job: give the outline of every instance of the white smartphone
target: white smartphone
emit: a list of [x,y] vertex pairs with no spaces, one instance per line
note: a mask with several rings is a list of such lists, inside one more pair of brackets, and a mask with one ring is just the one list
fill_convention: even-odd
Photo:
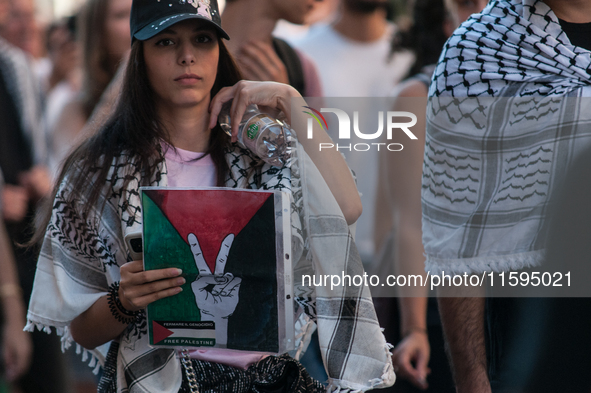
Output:
[[125,241],[130,252],[132,260],[143,260],[143,251],[142,232],[133,232],[135,233],[130,233],[125,236]]

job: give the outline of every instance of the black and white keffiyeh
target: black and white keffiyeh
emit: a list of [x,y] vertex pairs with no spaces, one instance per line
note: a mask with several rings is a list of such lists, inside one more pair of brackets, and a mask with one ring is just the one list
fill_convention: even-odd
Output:
[[[61,335],[64,349],[73,343],[69,328],[71,321],[107,293],[110,283],[120,280],[119,266],[127,262],[129,255],[123,240],[125,235],[141,229],[141,208],[138,191],[140,179],[133,157],[122,155],[113,162],[104,194],[109,196],[100,215],[83,233],[76,207],[67,202],[70,184],[64,180],[55,200],[53,213],[39,259],[33,294],[29,308],[27,330],[40,329],[50,332],[52,327]],[[237,148],[226,153],[231,173],[226,183],[228,187],[283,190],[292,194],[292,254],[295,259],[294,274],[335,273],[363,273],[360,260],[342,213],[321,175],[300,145],[296,143],[289,166],[278,168],[259,164],[247,151]],[[393,384],[395,377],[390,358],[389,348],[380,329],[367,287],[341,288],[339,294],[324,288],[305,288],[300,285],[294,293],[300,306],[296,315],[296,334],[299,339],[298,355],[302,352],[316,324],[318,328],[320,345],[329,378],[328,392],[358,392]],[[148,345],[146,322],[144,318],[129,327],[119,338],[116,360],[117,392],[178,392],[182,379],[180,363],[173,350],[152,348]],[[103,365],[109,348],[107,344],[90,352],[77,347],[84,360],[90,355],[90,365],[98,368]],[[164,162],[150,183],[154,186],[167,186],[166,166]],[[126,179],[132,179],[127,187],[122,187]]]
[[591,143],[591,97],[591,74],[591,52],[571,44],[554,13],[544,2],[536,0],[492,0],[480,14],[475,14],[458,28],[446,44],[437,66],[430,86],[422,196],[423,206],[423,240],[427,257],[426,269],[432,273],[501,271],[540,264],[545,241],[541,230],[552,188],[578,152]]

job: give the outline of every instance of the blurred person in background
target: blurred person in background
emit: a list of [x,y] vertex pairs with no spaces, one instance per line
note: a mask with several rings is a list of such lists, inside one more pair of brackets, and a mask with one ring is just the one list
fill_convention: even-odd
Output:
[[57,173],[60,158],[58,153],[61,149],[52,134],[56,129],[56,124],[65,106],[76,97],[81,87],[81,81],[80,54],[79,43],[76,39],[76,24],[77,16],[71,16],[50,24],[46,34],[47,40],[47,55],[50,62],[50,72],[45,82],[46,98],[43,119],[44,127],[47,133],[48,145],[48,165],[53,174]]
[[[378,184],[375,208],[375,239],[379,257],[373,273],[383,277],[390,275],[425,275],[421,223],[421,186],[425,136],[427,96],[432,74],[445,42],[459,24],[472,14],[479,12],[486,6],[487,0],[416,0],[413,9],[413,23],[409,31],[398,34],[393,41],[393,54],[408,49],[414,53],[415,61],[409,71],[409,77],[394,89],[393,95],[396,99],[393,110],[411,112],[417,116],[417,123],[411,130],[418,140],[404,144],[404,149],[399,152],[379,151],[379,179],[386,179]],[[456,392],[445,352],[442,329],[439,318],[436,299],[432,297],[427,300],[427,291],[419,288],[399,288],[398,297],[374,299],[381,323],[386,327],[387,339],[398,342],[393,353],[393,362],[401,378],[411,382],[415,388],[404,381],[397,382],[396,392],[413,392],[423,389],[434,392]]]
[[[19,110],[24,130],[30,143],[34,144],[35,161],[42,162],[46,159],[46,142],[39,124],[42,105],[42,92],[36,70],[36,62],[35,58],[41,51],[38,47],[40,43],[39,38],[39,28],[35,18],[35,0],[22,0],[16,1],[0,0],[6,4],[4,14],[0,23],[0,37],[2,41],[2,51],[6,60],[3,69],[10,90],[10,94],[18,96],[17,101],[27,101]],[[16,75],[6,75],[10,70],[15,71]],[[9,177],[5,170],[5,177]]]
[[[337,18],[332,24],[317,27],[299,42],[297,48],[311,57],[318,67],[323,91],[325,97],[386,97],[405,76],[415,57],[409,52],[403,52],[390,56],[391,39],[397,30],[396,25],[387,19],[390,3],[386,0],[342,0]],[[365,266],[370,266],[374,257],[372,206],[374,202],[377,182],[377,155],[372,152],[342,150],[348,163],[357,176],[357,182],[365,212],[356,223],[356,243]],[[355,136],[345,143],[368,142]],[[335,130],[331,130],[331,137],[334,142],[339,143]],[[362,113],[359,106],[354,109]]]
[[310,30],[333,22],[336,16],[340,0],[323,0],[314,6],[313,11],[307,16],[304,24],[295,24],[282,19],[277,24],[273,32],[274,36],[285,40],[292,45],[297,46],[297,42],[302,39],[308,34]]
[[42,24],[38,21],[36,11],[36,4],[35,0],[20,0],[12,2],[12,8],[11,17],[6,22],[0,33],[6,40],[14,46],[22,50],[30,56],[34,71],[37,78],[41,83],[48,78],[51,71],[50,61],[45,57],[44,30]]
[[[51,180],[48,172],[43,163],[45,141],[40,123],[42,97],[39,84],[33,70],[32,59],[30,55],[8,42],[4,37],[20,38],[22,44],[30,43],[26,37],[15,37],[16,26],[24,20],[30,21],[24,14],[31,16],[34,12],[22,11],[30,4],[29,0],[17,1],[1,0],[0,31],[0,169],[4,174],[5,185],[2,191],[3,208],[2,215],[16,261],[22,290],[23,302],[27,304],[31,292],[38,250],[34,249],[23,249],[15,244],[24,244],[29,241],[37,202],[51,191]],[[32,334],[34,352],[29,372],[21,377],[15,384],[22,392],[44,392],[67,391],[65,383],[65,371],[59,341],[43,333]],[[21,33],[25,35],[27,29],[23,28]]]
[[[318,67],[324,97],[386,97],[391,90],[406,74],[413,60],[412,53],[402,53],[390,58],[390,42],[397,29],[396,25],[388,20],[389,4],[387,0],[341,0],[337,16],[331,24],[322,25],[310,30],[309,34],[297,42],[297,48],[311,57]],[[373,223],[372,209],[377,181],[377,155],[372,152],[361,152],[345,150],[342,151],[355,174],[365,214],[360,217],[355,226],[355,241],[364,265],[369,269],[374,259],[374,247],[372,235]],[[336,130],[331,130],[330,137],[338,144]],[[366,142],[355,137],[346,142]],[[363,113],[360,106],[354,109]],[[368,104],[373,111],[373,105]]]
[[78,69],[80,65],[80,54],[79,45],[76,40],[77,28],[77,14],[54,22],[49,26],[46,32],[46,50],[48,58],[51,63],[51,72],[46,82],[45,90],[50,92],[60,84],[65,81],[77,86],[80,85]]
[[43,47],[41,39],[41,30],[36,18],[36,11],[35,0],[17,0],[15,1],[10,1],[12,10],[10,18],[8,18],[0,29],[0,33],[5,40],[36,58],[40,56],[43,51]]
[[115,78],[121,64],[128,54],[130,45],[129,24],[132,0],[88,0],[81,11],[80,28],[83,73],[81,91],[65,104],[55,123],[54,128],[48,132],[52,135],[50,161],[55,163],[54,168],[59,165],[74,144],[93,114],[102,110],[109,111],[117,97],[119,89],[119,79]]
[[322,92],[316,67],[308,57],[299,51],[295,50],[285,41],[272,36],[273,31],[279,20],[284,19],[295,24],[302,24],[306,21],[306,17],[314,10],[316,0],[227,0],[223,15],[223,25],[233,39],[228,42],[228,48],[236,59],[244,78],[248,80],[261,81],[273,81],[292,85],[303,97],[322,97]]
[[[27,371],[31,358],[32,350],[31,335],[22,331],[25,323],[25,308],[22,297],[22,291],[18,278],[17,268],[9,238],[3,221],[0,219],[0,272],[0,307],[2,311],[0,318],[0,391],[6,391],[12,382],[16,380]],[[3,177],[0,170],[0,214],[3,210],[2,199]]]
[[305,38],[297,42],[297,48],[312,58],[318,67],[325,97],[386,97],[393,87],[404,78],[413,61],[412,53],[398,53],[394,56],[390,56],[391,39],[397,30],[396,25],[387,19],[390,3],[386,0],[342,0],[338,15],[333,23],[313,29]]

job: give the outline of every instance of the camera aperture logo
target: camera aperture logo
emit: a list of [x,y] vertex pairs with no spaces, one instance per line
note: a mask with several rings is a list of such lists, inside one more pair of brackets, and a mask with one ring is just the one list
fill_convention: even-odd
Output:
[[[307,122],[307,139],[313,139],[314,119],[321,128],[328,132],[328,122],[322,113],[332,113],[337,116],[338,124],[338,143],[319,143],[319,151],[330,149],[354,151],[365,151],[385,149],[389,151],[399,151],[403,150],[403,144],[392,141],[395,130],[402,131],[409,139],[414,140],[418,139],[410,130],[417,122],[417,116],[410,112],[400,111],[387,111],[384,117],[384,111],[377,111],[378,121],[378,127],[377,131],[370,133],[365,133],[360,130],[359,119],[359,111],[353,111],[353,127],[351,127],[351,121],[349,114],[343,110],[336,108],[321,108],[320,111],[308,106],[304,106],[311,111],[302,111],[311,116]],[[376,142],[350,143],[343,143],[351,140],[351,128],[357,138],[370,141],[373,140]],[[387,142],[377,142],[383,139],[382,135],[385,127]],[[401,123],[400,119],[406,120]]]

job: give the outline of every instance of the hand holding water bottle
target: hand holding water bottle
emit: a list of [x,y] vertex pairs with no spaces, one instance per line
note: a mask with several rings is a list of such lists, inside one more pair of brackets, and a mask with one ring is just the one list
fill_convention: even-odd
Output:
[[[275,166],[283,166],[287,161],[290,155],[290,151],[287,141],[289,135],[293,135],[290,127],[287,123],[277,119],[271,114],[260,109],[257,103],[266,106],[283,110],[290,102],[280,102],[275,95],[260,96],[257,90],[261,84],[253,84],[243,81],[230,88],[222,89],[212,101],[211,122],[218,120],[222,129],[242,146],[248,149],[264,161]],[[269,82],[264,84],[271,92],[275,89],[282,89],[285,85]],[[235,116],[240,121],[233,121]],[[218,112],[218,119],[214,118]],[[238,132],[233,132],[236,127]]]
[[[232,141],[238,141],[238,133],[243,116],[248,106],[253,104],[278,110],[283,113],[288,124],[300,124],[300,135],[297,135],[297,129],[290,127],[291,137],[295,138],[319,171],[336,200],[348,224],[354,223],[360,215],[362,210],[361,202],[354,179],[341,153],[335,149],[320,150],[319,146],[324,143],[334,143],[326,131],[319,125],[311,125],[315,128],[311,138],[305,128],[307,117],[302,110],[308,105],[303,97],[291,86],[274,82],[256,82],[243,80],[232,86],[222,88],[212,99],[210,105],[210,117],[209,128],[213,129],[218,123],[218,117],[224,103],[233,100],[230,109]],[[287,150],[289,155],[289,146]]]

